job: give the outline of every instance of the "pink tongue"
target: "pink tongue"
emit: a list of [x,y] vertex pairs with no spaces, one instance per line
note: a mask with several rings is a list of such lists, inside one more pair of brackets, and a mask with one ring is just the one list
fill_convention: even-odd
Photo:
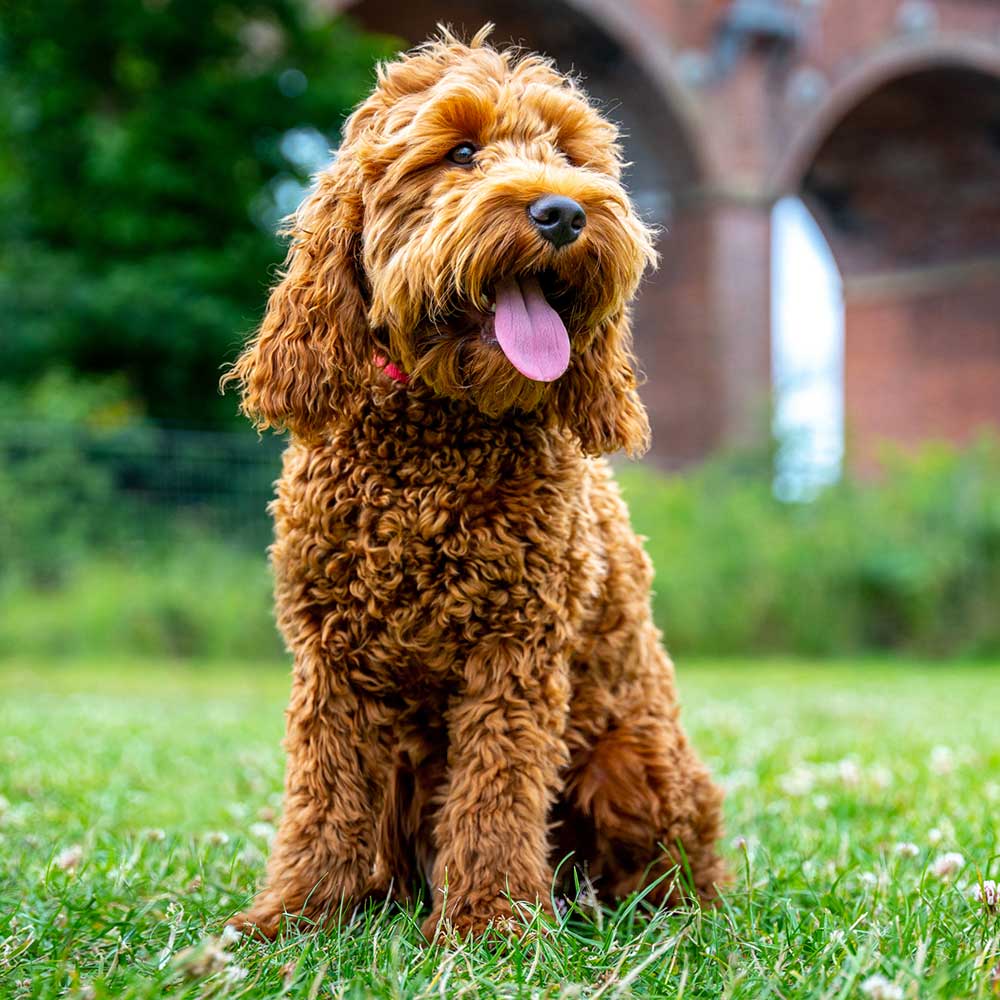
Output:
[[557,312],[548,304],[536,279],[525,277],[507,281],[498,287],[496,293],[495,332],[497,340],[507,358],[519,372],[532,380],[550,382],[560,377],[568,367],[570,356],[570,343],[565,327]]

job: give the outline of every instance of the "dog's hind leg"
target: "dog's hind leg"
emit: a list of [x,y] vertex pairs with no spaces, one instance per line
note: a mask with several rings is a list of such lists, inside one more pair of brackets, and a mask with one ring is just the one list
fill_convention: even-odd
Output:
[[715,847],[721,832],[721,793],[689,743],[680,723],[673,667],[662,646],[650,612],[651,565],[628,522],[628,512],[609,476],[597,475],[592,496],[597,517],[594,547],[605,554],[606,571],[595,613],[571,669],[572,694],[566,740],[571,758],[554,816],[552,860],[559,865],[571,851],[575,862],[584,864],[599,896],[609,899],[620,898],[656,882],[649,895],[653,901],[678,901],[687,894],[710,901],[727,875]]
[[573,851],[572,862],[582,863],[599,897],[612,902],[653,884],[647,896],[653,902],[679,902],[687,896],[710,902],[726,879],[726,870],[715,849],[721,830],[721,793],[688,743],[678,719],[669,663],[657,648],[663,679],[648,677],[615,691],[601,732],[570,732],[572,760],[566,775],[566,785],[554,818],[560,823],[554,833],[553,861],[557,864]]
[[287,756],[284,809],[269,861],[266,883],[249,910],[231,920],[232,925],[272,938],[278,931],[283,918],[320,923],[346,915],[370,892],[376,863],[376,824],[392,752],[392,714],[380,701],[365,698],[333,676],[325,664],[298,657],[287,719],[286,746]]

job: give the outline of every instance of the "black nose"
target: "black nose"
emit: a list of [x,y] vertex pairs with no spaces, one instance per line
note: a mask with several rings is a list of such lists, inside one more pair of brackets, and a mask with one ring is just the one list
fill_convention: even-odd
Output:
[[582,207],[575,201],[565,196],[549,194],[541,197],[529,206],[528,213],[534,225],[542,236],[558,248],[574,242],[586,225],[586,215]]

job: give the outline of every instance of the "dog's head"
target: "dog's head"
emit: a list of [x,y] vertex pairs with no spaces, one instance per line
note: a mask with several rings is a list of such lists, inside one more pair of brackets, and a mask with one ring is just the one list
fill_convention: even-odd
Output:
[[375,359],[386,357],[441,396],[467,400],[493,418],[515,409],[569,426],[589,453],[644,448],[649,431],[633,375],[628,307],[644,269],[655,260],[650,237],[620,183],[621,160],[616,129],[593,108],[579,88],[541,58],[490,48],[483,30],[466,46],[448,34],[379,69],[377,88],[346,122],[339,152],[287,228],[293,240],[282,279],[272,293],[262,327],[227,377],[242,382],[245,409],[260,425],[285,426],[302,435],[320,432],[366,380],[385,379]]

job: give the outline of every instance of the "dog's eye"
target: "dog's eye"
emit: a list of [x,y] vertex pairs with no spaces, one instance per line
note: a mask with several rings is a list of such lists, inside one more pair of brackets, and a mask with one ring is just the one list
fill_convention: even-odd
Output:
[[470,143],[462,143],[449,151],[446,158],[452,162],[463,166],[472,164],[478,147]]

